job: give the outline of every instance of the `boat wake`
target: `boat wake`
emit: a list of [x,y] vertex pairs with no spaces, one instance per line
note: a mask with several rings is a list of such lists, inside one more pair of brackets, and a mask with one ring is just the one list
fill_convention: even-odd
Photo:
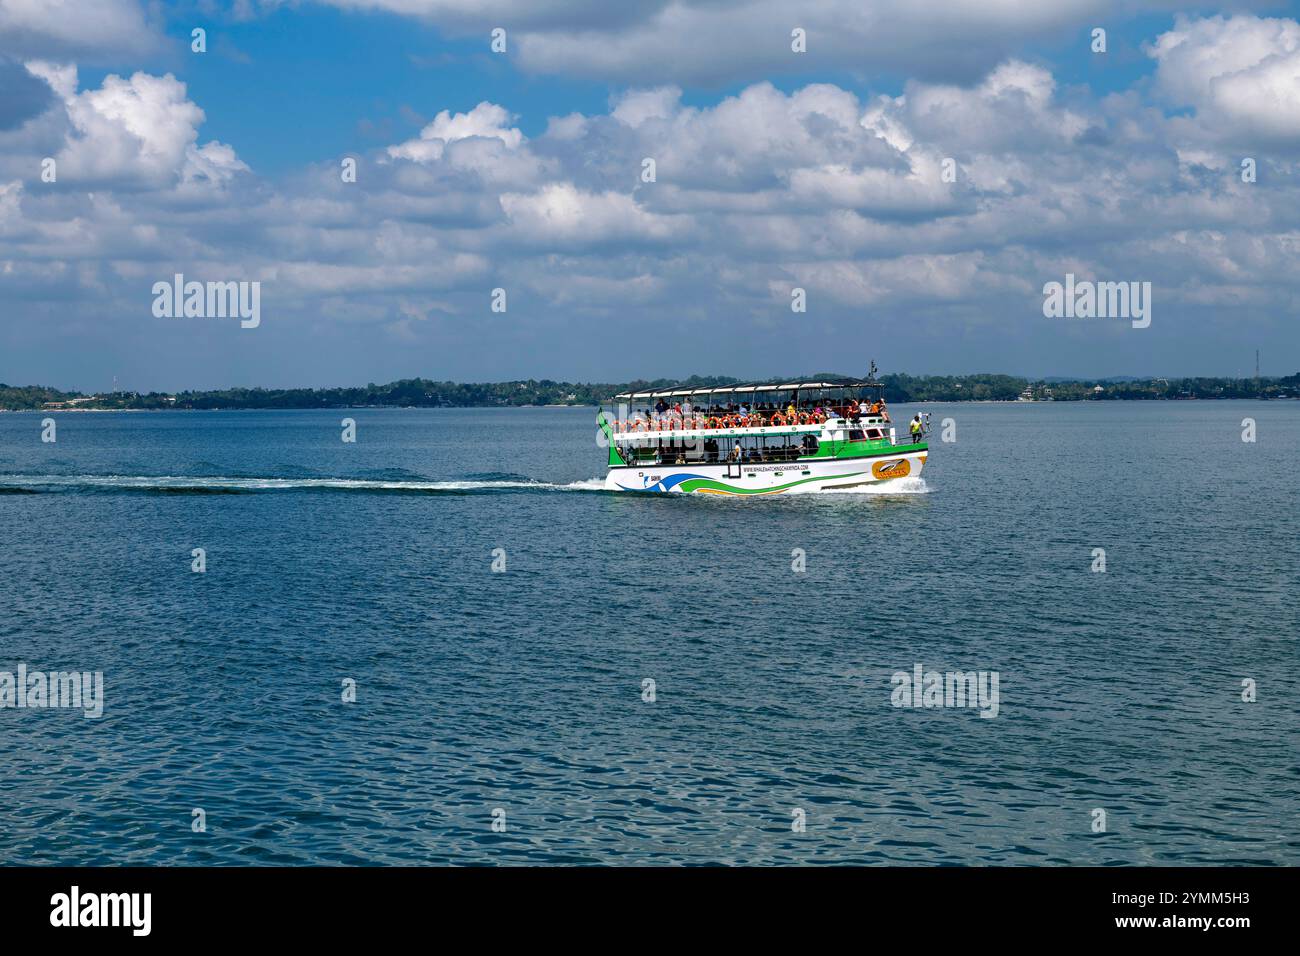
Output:
[[146,476],[106,475],[0,475],[0,494],[33,494],[59,492],[231,495],[276,492],[341,492],[431,494],[475,494],[513,492],[602,491],[604,483],[599,479],[562,483],[545,482],[517,476],[490,477],[460,480],[408,480],[321,478]]
[[929,494],[931,490],[923,477],[905,477],[886,481],[838,489],[821,489],[812,496],[831,495],[860,495],[883,496]]

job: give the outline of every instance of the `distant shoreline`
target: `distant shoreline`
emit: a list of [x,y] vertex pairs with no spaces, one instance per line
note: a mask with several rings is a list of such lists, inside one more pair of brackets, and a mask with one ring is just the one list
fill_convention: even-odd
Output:
[[[628,383],[570,383],[543,379],[487,383],[462,383],[417,379],[357,387],[272,389],[238,388],[169,393],[122,391],[89,395],[42,386],[0,386],[0,411],[106,411],[351,409],[384,407],[415,408],[581,407],[616,405],[613,397],[621,393],[712,388],[750,383],[729,377],[695,376],[685,380],[639,380]],[[958,376],[918,376],[891,374],[880,377],[886,401],[892,404],[979,402],[1022,404],[1050,401],[1272,400],[1300,398],[1300,373],[1282,378],[1178,378],[1074,380],[1035,380],[995,373]],[[848,380],[852,377],[831,373],[814,373],[774,380],[787,382]],[[630,404],[644,407],[646,400]]]
[[[16,408],[0,408],[0,414],[79,414],[112,413],[162,414],[181,413],[295,411],[434,410],[460,410],[473,409],[493,411],[534,410],[565,408],[598,410],[602,405],[573,403],[563,404],[495,406],[491,405],[455,405],[433,406],[403,405],[353,405],[289,407],[281,406],[139,408],[130,407]],[[1069,404],[1093,404],[1114,401],[1154,404],[1170,402],[1179,403],[1195,402],[1268,401],[1298,401],[1299,397],[1260,398],[1259,397],[1225,397],[1173,399],[1144,399],[1064,400],[969,399],[962,400],[934,399],[904,401],[891,403],[897,405],[984,405],[988,404],[1014,406]]]

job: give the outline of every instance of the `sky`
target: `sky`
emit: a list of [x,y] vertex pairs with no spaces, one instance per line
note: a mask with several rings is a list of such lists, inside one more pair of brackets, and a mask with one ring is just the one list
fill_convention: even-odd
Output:
[[[819,372],[941,374],[1000,372],[1030,376],[1249,375],[1300,371],[1300,19],[1296,2],[1196,5],[1165,0],[646,0],[635,5],[586,0],[0,0],[0,381],[86,391],[353,385],[416,377],[478,382],[527,378],[613,382],[708,373],[753,378]],[[1150,284],[1150,322],[1045,315],[1046,286],[1074,281]],[[156,284],[184,282],[258,284],[258,323],[227,316],[160,314]]]

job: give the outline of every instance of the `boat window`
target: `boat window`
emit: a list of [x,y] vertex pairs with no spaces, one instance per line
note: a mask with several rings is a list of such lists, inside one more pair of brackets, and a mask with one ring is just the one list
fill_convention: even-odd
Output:
[[853,441],[860,441],[865,439],[865,435],[862,429],[851,429],[848,434],[848,440]]

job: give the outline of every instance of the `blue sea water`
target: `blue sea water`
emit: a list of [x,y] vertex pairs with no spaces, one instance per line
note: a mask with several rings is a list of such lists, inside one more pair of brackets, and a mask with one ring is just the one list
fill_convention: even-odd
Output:
[[[0,414],[0,669],[103,671],[104,715],[96,721],[71,710],[1,709],[0,862],[48,864],[937,864],[1296,864],[1300,859],[1298,623],[1300,403],[1195,402],[927,406],[936,428],[925,478],[900,493],[852,493],[749,499],[611,494],[598,489],[604,462],[590,409],[57,413],[57,442],[40,441],[42,414]],[[998,672],[999,710],[893,707],[891,675],[923,669]],[[357,420],[356,444],[339,440],[343,416]],[[1258,441],[1240,440],[1245,417],[1257,420]],[[206,549],[206,573],[191,571],[192,549]],[[343,680],[356,681],[356,703],[342,702]],[[792,571],[795,548],[806,553],[806,572]],[[948,417],[957,441],[938,440]]]

